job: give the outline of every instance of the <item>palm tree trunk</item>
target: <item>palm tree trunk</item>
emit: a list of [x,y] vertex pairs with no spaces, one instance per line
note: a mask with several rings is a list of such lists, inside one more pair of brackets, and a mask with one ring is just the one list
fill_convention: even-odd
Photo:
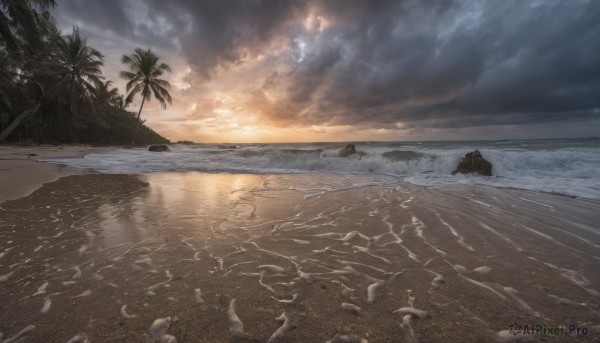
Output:
[[74,76],[72,76],[72,78],[70,88],[69,108],[69,109],[71,116],[72,119],[74,114],[73,108],[73,104],[74,88]]
[[131,147],[133,148],[135,144],[135,141],[140,122],[140,117],[141,113],[145,100],[146,97],[144,95],[143,98],[139,111],[138,111],[136,128],[135,131]]
[[40,102],[34,106],[24,111],[16,118],[13,121],[6,129],[0,133],[0,142],[1,142],[18,126],[20,122],[28,116],[36,112],[40,106]]

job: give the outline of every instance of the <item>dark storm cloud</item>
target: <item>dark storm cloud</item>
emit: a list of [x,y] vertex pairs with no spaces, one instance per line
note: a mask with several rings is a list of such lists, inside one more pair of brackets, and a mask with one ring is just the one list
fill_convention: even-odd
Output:
[[55,15],[60,25],[73,24],[79,26],[82,31],[88,35],[101,39],[106,39],[110,36],[122,38],[136,43],[136,44],[171,50],[177,48],[178,36],[190,31],[191,19],[181,12],[172,11],[165,15],[156,11],[143,0],[93,0],[89,1],[71,0],[58,0],[57,5],[57,11]]
[[[201,82],[237,66],[256,63],[254,74],[259,85],[248,89],[252,102],[261,109],[264,119],[279,125],[366,125],[370,127],[393,127],[397,122],[447,127],[538,123],[597,118],[600,102],[600,1],[589,0],[499,1],[375,1],[342,0],[322,1],[187,1],[183,0],[109,1],[70,1],[59,2],[59,11],[140,41],[166,47],[178,47],[198,77],[193,81]],[[131,7],[147,8],[147,23],[134,20]],[[280,94],[276,99],[266,99],[265,91]],[[263,62],[254,62],[255,57],[265,55]],[[274,52],[281,46],[286,53]]]
[[284,25],[304,15],[306,8],[306,2],[302,0],[291,1],[204,1],[174,0],[170,1],[156,0],[148,0],[148,4],[155,12],[160,13],[170,18],[177,12],[189,14],[193,20],[192,31],[180,37],[182,44],[182,50],[198,73],[208,77],[212,68],[222,64],[238,63],[245,58],[260,51],[271,40],[282,34],[280,30]]
[[59,17],[67,17],[84,24],[90,24],[100,26],[112,30],[118,34],[130,36],[132,29],[132,24],[127,15],[123,6],[126,2],[118,0],[88,1],[68,0],[58,0]]

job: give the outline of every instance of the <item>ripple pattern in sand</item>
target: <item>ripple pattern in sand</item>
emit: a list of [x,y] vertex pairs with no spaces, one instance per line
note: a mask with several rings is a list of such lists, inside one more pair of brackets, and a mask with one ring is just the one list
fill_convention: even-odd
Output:
[[[342,177],[338,175],[281,175],[275,176],[188,174],[146,176],[91,175],[64,178],[25,198],[5,204],[0,211],[0,284],[6,291],[0,297],[6,310],[0,315],[5,341],[56,339],[56,334],[93,341],[208,341],[319,342],[448,341],[496,341],[514,321],[541,323],[548,326],[569,320],[590,328],[599,321],[598,236],[594,231],[596,203],[545,195],[533,203],[506,191],[475,189],[472,194],[427,189],[401,184],[393,178]],[[72,182],[83,182],[87,187],[68,188]]]

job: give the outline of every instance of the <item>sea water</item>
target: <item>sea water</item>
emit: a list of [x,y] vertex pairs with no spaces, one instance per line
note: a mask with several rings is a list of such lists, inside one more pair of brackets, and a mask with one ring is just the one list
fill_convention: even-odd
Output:
[[[162,153],[150,152],[146,148],[118,149],[109,152],[88,155],[83,158],[53,159],[48,161],[62,163],[81,168],[89,168],[108,173],[143,173],[173,171],[196,171],[214,173],[226,172],[231,173],[272,174],[324,172],[343,174],[367,174],[392,176],[419,186],[434,187],[481,184],[494,187],[522,189],[600,200],[600,138],[577,139],[470,141],[388,142],[354,142],[357,153],[347,158],[339,158],[338,151],[346,145],[341,142],[277,144],[217,144],[169,145],[171,151]],[[451,174],[465,154],[476,149],[493,164],[492,177],[473,175]]]

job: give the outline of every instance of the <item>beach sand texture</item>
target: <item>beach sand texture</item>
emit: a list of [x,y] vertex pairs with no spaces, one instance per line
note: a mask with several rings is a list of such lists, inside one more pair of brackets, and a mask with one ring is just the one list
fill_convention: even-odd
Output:
[[10,146],[4,145],[0,147],[0,179],[2,183],[0,186],[0,203],[9,200],[17,199],[31,193],[45,183],[57,180],[61,176],[84,173],[84,170],[63,165],[38,162],[37,159],[42,158],[63,158],[82,157],[87,154],[94,152],[102,152],[112,149],[108,148],[81,146]]
[[[600,338],[599,202],[548,194],[474,186],[462,189],[417,187],[390,177],[319,174],[271,175],[209,174],[191,172],[136,175],[91,174],[66,176],[39,189],[25,197],[0,204],[0,329],[3,342],[65,342],[77,337],[95,342],[432,342],[482,342],[527,340],[552,342],[595,341]],[[507,331],[512,323],[552,326],[573,324],[587,329],[587,336],[513,336]]]

